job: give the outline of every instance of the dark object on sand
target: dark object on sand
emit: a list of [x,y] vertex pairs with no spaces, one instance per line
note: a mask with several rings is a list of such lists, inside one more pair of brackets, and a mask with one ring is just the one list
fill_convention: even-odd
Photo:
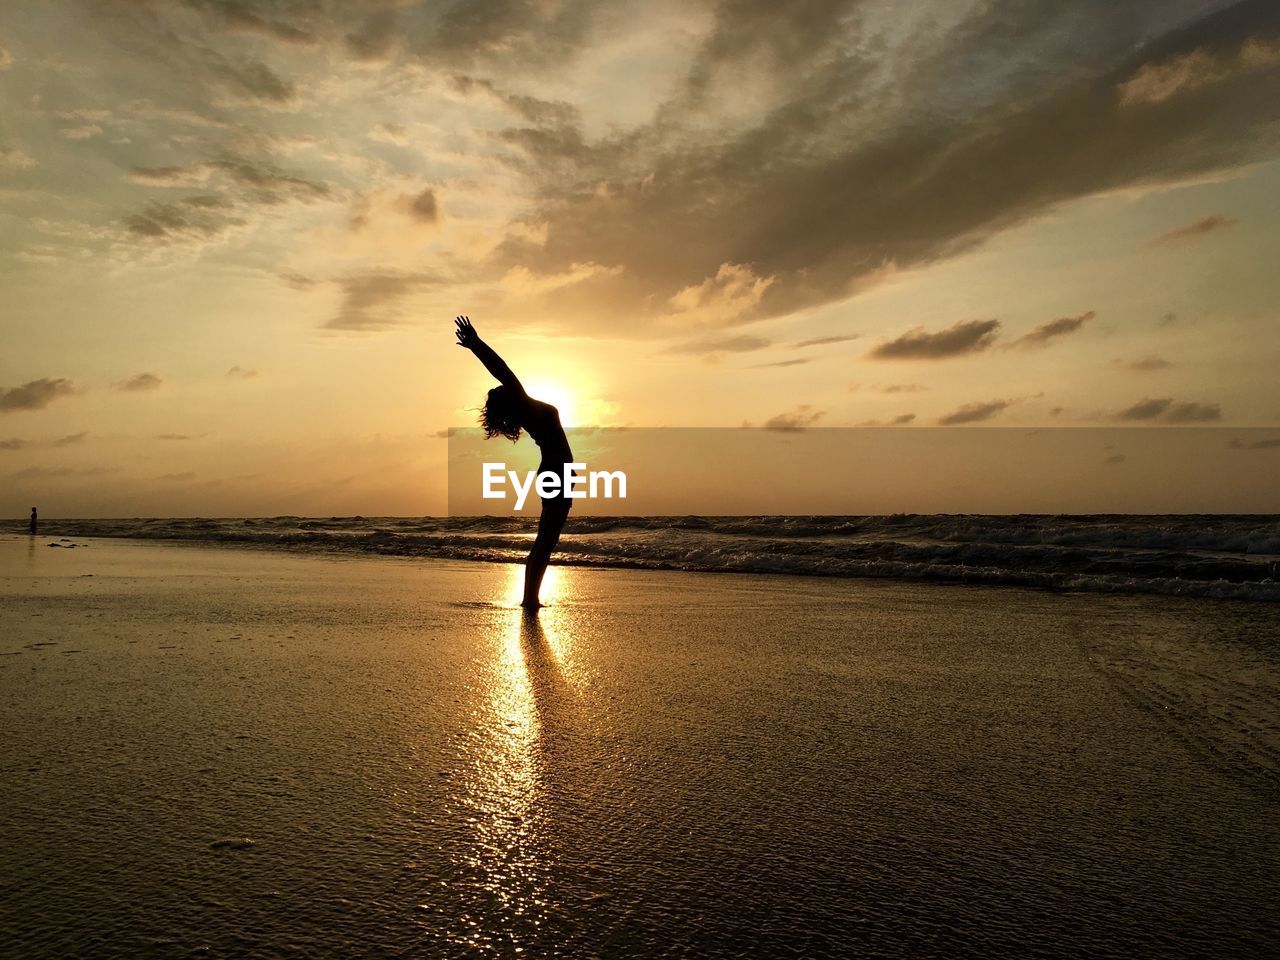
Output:
[[33,536],[37,534],[38,523],[37,508],[33,506],[31,509],[29,534]]

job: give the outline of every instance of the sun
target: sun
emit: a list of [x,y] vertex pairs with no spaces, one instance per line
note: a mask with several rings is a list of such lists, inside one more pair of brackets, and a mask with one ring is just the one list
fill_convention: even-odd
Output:
[[551,381],[535,381],[525,385],[526,391],[530,397],[553,405],[558,409],[562,426],[567,427],[578,426],[578,405],[575,398],[571,392],[561,384]]

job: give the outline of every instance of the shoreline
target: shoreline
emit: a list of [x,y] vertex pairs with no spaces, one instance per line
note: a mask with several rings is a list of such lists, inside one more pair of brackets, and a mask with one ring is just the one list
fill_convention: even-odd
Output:
[[[989,523],[993,521],[1075,523],[1085,532],[1114,523],[1208,520],[1254,526],[1264,552],[1233,553],[1216,546],[1198,547],[1193,540],[1175,549],[1161,545],[1073,545],[1083,535],[1074,533],[1061,547],[1032,539],[1011,544],[999,534],[962,533],[974,542],[942,540],[932,547],[910,537],[898,543],[882,535],[870,540],[819,532],[799,535],[789,532],[772,540],[754,528],[772,523],[892,522],[899,518],[702,518],[585,518],[587,529],[568,529],[551,560],[554,567],[805,577],[855,581],[875,580],[967,586],[1009,586],[1053,593],[1125,594],[1272,603],[1280,601],[1280,517],[1227,516],[1215,517],[990,517],[914,516],[902,518],[918,522]],[[494,564],[523,563],[535,526],[527,518],[275,518],[104,520],[60,521],[35,537],[48,543],[79,538],[230,546],[292,554],[471,561]],[[671,523],[680,539],[667,543],[646,525]],[[1068,570],[1043,566],[1046,551],[1061,557]],[[703,528],[715,524],[747,530],[746,534],[720,534]],[[641,528],[641,534],[623,538],[614,526]],[[0,537],[28,538],[30,534],[0,528]],[[112,533],[111,524],[133,524],[134,528]]]

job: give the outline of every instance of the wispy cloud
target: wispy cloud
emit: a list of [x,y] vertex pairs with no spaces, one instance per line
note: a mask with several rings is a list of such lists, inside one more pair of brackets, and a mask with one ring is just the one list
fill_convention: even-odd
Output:
[[1118,359],[1114,361],[1117,365],[1129,370],[1137,372],[1150,372],[1169,368],[1173,366],[1171,362],[1155,354],[1149,354],[1144,356],[1130,359]]
[[65,378],[41,378],[13,388],[0,388],[0,412],[12,412],[38,410],[44,408],[57,399],[76,393],[73,382]]
[[808,339],[794,344],[792,348],[797,349],[819,346],[832,345],[852,341],[860,338],[860,334],[851,334],[847,335],[842,335],[830,336]]
[[1178,402],[1171,398],[1144,398],[1144,399],[1116,413],[1114,419],[1125,421],[1156,421],[1179,424],[1198,423],[1220,421],[1222,416],[1219,404],[1203,404],[1195,402]]
[[162,378],[149,372],[144,372],[114,384],[115,389],[126,392],[144,392],[157,390],[163,383]]
[[778,414],[768,419],[763,425],[763,429],[781,432],[799,432],[813,425],[825,415],[825,411],[814,409],[810,404],[802,404],[790,411]]
[[1096,311],[1090,310],[1076,316],[1058,318],[1040,325],[1012,342],[1009,346],[1023,349],[1043,347],[1054,340],[1077,331],[1096,316]]
[[966,403],[951,413],[939,418],[937,422],[941,425],[957,425],[985,421],[991,419],[1010,406],[1015,401],[999,399],[995,399],[990,401]]
[[1191,240],[1224,230],[1236,225],[1240,222],[1223,214],[1214,214],[1192,222],[1175,227],[1161,234],[1152,240],[1152,244],[1168,244]]
[[960,321],[945,329],[931,333],[918,326],[894,339],[877,345],[867,355],[874,359],[941,359],[979,352],[989,348],[997,338],[1001,323],[998,319]]
[[399,325],[402,321],[407,300],[433,282],[426,275],[386,273],[369,273],[349,276],[337,282],[343,297],[337,313],[323,326],[330,330],[363,333],[385,329]]

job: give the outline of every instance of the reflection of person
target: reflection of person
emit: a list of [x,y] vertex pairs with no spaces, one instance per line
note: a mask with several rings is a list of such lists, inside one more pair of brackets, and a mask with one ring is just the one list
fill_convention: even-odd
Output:
[[31,509],[30,522],[30,535],[35,536],[37,532],[38,523],[37,508],[33,506]]
[[[480,337],[467,317],[461,316],[456,319],[456,334],[459,345],[471,350],[501,385],[489,391],[479,419],[487,439],[502,435],[515,443],[524,429],[539,447],[542,455],[538,472],[550,471],[563,475],[565,465],[572,462],[572,454],[556,408],[552,405],[529,397],[518,379],[508,366]],[[539,590],[552,553],[567,519],[571,501],[562,490],[555,495],[543,498],[537,535],[527,560],[522,606],[533,609],[539,606]]]

